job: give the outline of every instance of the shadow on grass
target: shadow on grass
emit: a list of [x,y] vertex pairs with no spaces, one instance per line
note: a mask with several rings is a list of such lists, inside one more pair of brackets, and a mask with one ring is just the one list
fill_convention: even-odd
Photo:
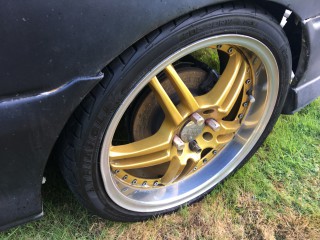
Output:
[[112,222],[93,215],[84,208],[76,199],[66,184],[61,174],[56,162],[52,159],[49,163],[46,169],[45,174],[47,180],[43,187],[42,192],[44,207],[44,218],[37,223],[40,225],[45,226],[55,231],[53,236],[57,237],[57,231],[63,231],[60,233],[67,236],[80,237],[94,237],[98,235],[101,236],[101,232],[103,228],[110,227],[117,223]]

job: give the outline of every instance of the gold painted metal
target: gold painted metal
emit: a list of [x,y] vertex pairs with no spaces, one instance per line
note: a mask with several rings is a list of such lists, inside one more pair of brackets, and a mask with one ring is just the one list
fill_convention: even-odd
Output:
[[[111,146],[109,156],[110,162],[110,166],[118,180],[140,188],[149,188],[165,186],[189,176],[203,167],[229,142],[233,139],[234,135],[241,126],[241,120],[238,116],[245,116],[247,110],[251,103],[249,97],[246,93],[252,86],[254,82],[254,72],[251,68],[252,64],[241,52],[236,46],[223,45],[219,45],[219,50],[228,53],[229,59],[226,68],[213,88],[205,94],[200,96],[193,96],[191,92],[180,77],[175,68],[171,65],[165,67],[164,71],[178,95],[181,102],[176,106],[161,85],[156,76],[151,79],[149,86],[152,90],[165,115],[165,118],[159,130],[153,135],[144,139],[123,145]],[[174,145],[172,141],[174,136],[179,134],[187,122],[189,122],[193,113],[197,113],[205,119],[215,119],[220,125],[219,131],[213,131],[209,126],[204,126],[201,134],[194,139],[202,149],[201,153],[192,152],[187,145],[183,150],[178,150]],[[166,170],[159,176],[152,178],[145,178],[140,176],[136,176],[132,170],[138,169],[142,170],[151,167],[157,167],[166,163]],[[237,106],[235,119],[229,120],[225,119],[233,109],[240,96],[241,104]]]
[[183,120],[183,118],[165,91],[158,80],[157,77],[153,77],[149,84],[149,85],[153,91],[156,96],[157,99],[162,108],[165,113],[166,117],[170,119],[175,125],[179,125]]
[[170,65],[165,68],[165,71],[171,81],[171,82],[173,86],[177,92],[179,96],[180,100],[185,107],[187,107],[190,112],[196,112],[199,108],[199,106],[196,100],[193,96],[192,94],[182,80],[172,65]]

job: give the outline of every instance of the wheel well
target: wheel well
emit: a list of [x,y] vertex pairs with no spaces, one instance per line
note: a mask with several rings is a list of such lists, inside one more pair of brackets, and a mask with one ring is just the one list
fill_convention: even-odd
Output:
[[303,50],[302,46],[304,37],[301,20],[296,13],[286,7],[280,4],[272,2],[258,1],[254,4],[256,4],[267,11],[274,17],[280,24],[284,16],[286,10],[292,11],[291,15],[287,18],[287,22],[283,28],[284,31],[287,37],[289,42],[292,55],[292,69],[295,75],[297,75],[297,70],[300,72],[298,69],[299,63],[301,56]]
[[[244,3],[252,4],[258,6],[266,11],[271,15],[278,21],[279,26],[285,15],[286,10],[292,11],[291,12],[290,16],[285,18],[287,21],[283,28],[289,42],[292,55],[292,70],[296,77],[295,79],[300,79],[300,77],[303,73],[305,69],[305,58],[308,47],[305,44],[306,34],[303,29],[302,19],[293,11],[285,6],[278,3],[273,2],[269,1],[261,1],[243,0]],[[235,5],[240,2],[235,1],[231,1],[224,4],[233,4]],[[215,5],[206,6],[206,8],[214,7],[222,4],[213,4]],[[173,21],[178,21],[185,16],[181,16]],[[193,12],[202,11],[200,9],[193,11]],[[149,34],[146,36],[152,35],[153,31]]]

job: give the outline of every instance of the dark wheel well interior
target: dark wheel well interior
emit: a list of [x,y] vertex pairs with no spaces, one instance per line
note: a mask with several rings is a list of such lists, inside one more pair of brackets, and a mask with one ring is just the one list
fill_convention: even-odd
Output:
[[[295,74],[296,74],[298,67],[302,49],[303,33],[301,20],[293,11],[287,20],[287,22],[283,28],[288,39],[290,44],[290,47],[292,55],[292,69]],[[291,10],[284,6],[280,4],[272,2],[260,1],[256,1],[257,6],[258,5],[267,11],[277,19],[279,23],[281,22],[283,17],[286,10]]]

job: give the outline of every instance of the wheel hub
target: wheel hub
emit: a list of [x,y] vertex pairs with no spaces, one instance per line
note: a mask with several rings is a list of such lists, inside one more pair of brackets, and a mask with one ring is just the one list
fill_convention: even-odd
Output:
[[180,138],[185,142],[190,142],[196,139],[202,132],[205,126],[205,124],[203,123],[200,125],[197,124],[192,121],[188,121],[182,129],[180,133]]

